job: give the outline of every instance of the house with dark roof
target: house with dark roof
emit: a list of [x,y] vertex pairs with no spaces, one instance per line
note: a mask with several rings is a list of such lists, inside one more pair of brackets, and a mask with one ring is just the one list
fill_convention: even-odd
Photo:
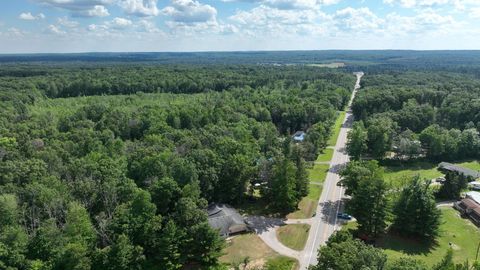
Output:
[[454,208],[458,210],[461,214],[468,214],[474,209],[479,207],[479,206],[474,200],[467,198],[465,198],[458,202],[454,203]]
[[438,166],[438,169],[443,172],[445,173],[448,172],[454,172],[459,174],[463,174],[465,176],[470,177],[474,179],[480,178],[480,172],[466,168],[460,166],[445,162],[441,162]]
[[212,204],[207,208],[208,218],[208,222],[212,228],[217,229],[222,237],[227,237],[231,235],[249,231],[249,228],[244,219],[235,209],[230,206],[226,204]]
[[454,208],[458,210],[462,215],[462,216],[466,216],[470,218],[475,225],[480,226],[480,206],[479,202],[474,199],[470,196],[467,195],[467,197],[458,202],[454,203]]

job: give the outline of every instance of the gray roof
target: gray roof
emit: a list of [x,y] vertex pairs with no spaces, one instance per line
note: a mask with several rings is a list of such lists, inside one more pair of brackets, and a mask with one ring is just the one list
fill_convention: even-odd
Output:
[[212,204],[207,208],[208,218],[208,224],[215,229],[219,230],[219,233],[223,236],[228,236],[228,235],[248,230],[247,224],[246,224],[244,219],[235,209],[228,205],[224,204]]
[[445,162],[441,162],[438,166],[440,170],[444,170],[456,172],[463,174],[463,175],[472,177],[476,179],[476,178],[480,178],[480,172],[466,168],[460,166]]

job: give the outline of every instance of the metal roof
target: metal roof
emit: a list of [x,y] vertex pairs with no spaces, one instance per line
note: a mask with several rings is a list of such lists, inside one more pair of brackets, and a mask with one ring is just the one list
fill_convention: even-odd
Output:
[[438,165],[439,169],[440,169],[462,173],[463,175],[472,177],[476,179],[476,178],[480,178],[480,172],[466,168],[460,166],[445,162],[442,162]]
[[480,192],[472,191],[466,193],[466,197],[471,199],[477,203],[478,204],[480,204]]

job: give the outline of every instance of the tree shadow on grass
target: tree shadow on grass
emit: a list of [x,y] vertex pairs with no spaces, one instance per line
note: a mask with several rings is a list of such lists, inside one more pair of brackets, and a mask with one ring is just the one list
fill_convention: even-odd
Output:
[[438,246],[438,243],[434,240],[426,240],[417,238],[413,238],[405,237],[393,231],[387,231],[384,235],[380,236],[376,241],[376,246],[384,249],[391,250],[404,253],[410,255],[426,255],[430,253],[432,249]]

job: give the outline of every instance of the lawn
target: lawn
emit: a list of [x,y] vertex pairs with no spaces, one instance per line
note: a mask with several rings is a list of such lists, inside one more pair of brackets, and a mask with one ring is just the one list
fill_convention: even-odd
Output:
[[467,219],[463,219],[459,216],[458,212],[451,208],[446,207],[441,209],[442,213],[442,223],[440,227],[440,235],[436,243],[433,247],[423,244],[407,240],[393,236],[387,236],[381,244],[389,258],[397,259],[408,254],[416,259],[424,261],[427,265],[431,266],[439,262],[446,253],[449,247],[449,243],[453,243],[454,259],[457,262],[464,262],[465,260],[474,261],[477,246],[480,241],[480,230]]
[[322,186],[311,184],[309,186],[309,194],[301,200],[298,206],[298,210],[287,215],[287,218],[292,219],[303,219],[312,217],[313,214],[316,210],[318,200],[322,191]]
[[231,240],[227,241],[227,245],[224,251],[225,254],[220,259],[220,261],[234,267],[239,265],[248,260],[248,267],[260,267],[264,265],[270,266],[273,265],[277,265],[282,266],[277,268],[266,268],[269,269],[279,269],[286,270],[295,269],[297,266],[296,260],[282,256],[281,256],[269,247],[255,234],[244,234],[233,237]]
[[266,264],[265,270],[293,270],[298,269],[298,264],[296,260],[289,257],[283,256],[278,256],[268,260]]
[[410,180],[414,176],[419,174],[421,178],[432,179],[440,176],[443,174],[437,170],[437,165],[429,162],[416,162],[416,163],[397,166],[389,166],[385,167],[385,172],[384,176],[387,183],[390,183],[395,186],[398,185],[403,185],[406,180]]
[[456,164],[465,168],[471,169],[473,170],[480,171],[480,162],[476,161],[470,161],[468,162],[456,163]]
[[326,177],[327,173],[329,169],[329,165],[327,164],[315,164],[313,168],[311,169],[309,169],[309,176],[310,182],[321,183],[323,183]]
[[308,233],[310,229],[310,225],[306,224],[290,224],[281,227],[276,231],[277,237],[280,242],[286,246],[292,249],[300,251],[304,249],[308,237]]
[[309,179],[311,184],[309,186],[309,194],[301,200],[298,206],[298,210],[287,215],[287,218],[292,219],[301,219],[310,218],[316,210],[319,198],[321,194],[322,190],[322,185],[326,177],[327,172],[329,168],[329,164],[315,164],[313,168],[309,170]]
[[[417,163],[406,164],[402,164],[399,166],[384,166],[385,172],[384,177],[387,182],[395,186],[400,186],[417,174],[422,178],[433,179],[443,175],[441,172],[437,170],[437,163],[425,162],[415,162]],[[452,163],[466,168],[476,170],[480,170],[480,163],[477,161],[470,161],[466,162],[454,162]]]
[[334,151],[335,150],[331,148],[327,148],[322,151],[322,152],[318,157],[316,161],[317,162],[330,162],[332,158]]
[[340,132],[341,127],[345,118],[346,111],[340,111],[338,115],[332,131],[332,133],[327,143],[328,146],[335,146]]

